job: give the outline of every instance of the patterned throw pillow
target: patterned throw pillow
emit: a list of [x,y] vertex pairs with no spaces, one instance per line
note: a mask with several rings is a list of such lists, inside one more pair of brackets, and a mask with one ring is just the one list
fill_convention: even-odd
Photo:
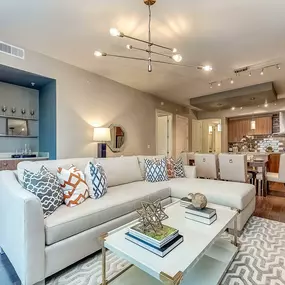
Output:
[[168,178],[175,178],[175,161],[172,157],[170,158],[166,158],[167,168],[167,172]]
[[23,181],[23,185],[25,189],[29,191],[35,195],[40,199],[41,203],[43,209],[44,217],[45,218],[52,214],[57,208],[63,204],[63,194],[57,177],[50,172],[43,166],[42,166],[39,172],[35,173],[29,171],[24,169]]
[[166,181],[168,180],[166,162],[166,158],[162,158],[164,159],[145,159],[145,165],[146,173],[145,175],[146,181],[151,182],[155,182]]
[[180,156],[176,162],[174,167],[175,171],[175,177],[178,178],[182,178],[186,177],[184,169],[183,160]]
[[78,205],[82,203],[89,197],[88,186],[85,180],[85,178],[83,172],[78,169],[74,166],[72,166],[67,170],[60,167],[58,169],[57,176],[60,182],[60,185],[62,190],[64,194],[64,203],[69,207],[73,207]]
[[107,183],[107,177],[105,172],[102,166],[98,163],[94,164],[91,162],[89,162],[86,167],[85,171],[87,186],[88,184],[89,194],[92,199],[98,199],[104,195],[107,191],[108,184]]

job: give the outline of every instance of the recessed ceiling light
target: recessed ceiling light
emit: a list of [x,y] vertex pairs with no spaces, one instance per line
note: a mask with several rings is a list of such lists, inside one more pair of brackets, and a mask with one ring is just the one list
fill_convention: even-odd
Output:
[[234,111],[235,109],[235,107],[232,107],[231,110]]

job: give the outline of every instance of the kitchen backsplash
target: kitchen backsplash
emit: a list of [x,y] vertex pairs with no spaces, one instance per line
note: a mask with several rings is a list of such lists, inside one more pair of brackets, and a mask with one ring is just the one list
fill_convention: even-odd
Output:
[[260,152],[264,152],[266,151],[268,147],[272,147],[273,152],[283,152],[284,150],[284,148],[285,138],[265,138],[261,140],[257,140],[257,150]]

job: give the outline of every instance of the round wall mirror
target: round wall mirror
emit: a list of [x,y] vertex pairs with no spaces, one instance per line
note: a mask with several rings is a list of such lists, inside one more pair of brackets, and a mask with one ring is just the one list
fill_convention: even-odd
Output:
[[107,143],[108,146],[112,152],[121,152],[123,149],[126,139],[126,133],[123,127],[119,125],[112,124],[109,128],[110,128],[111,137],[111,141]]

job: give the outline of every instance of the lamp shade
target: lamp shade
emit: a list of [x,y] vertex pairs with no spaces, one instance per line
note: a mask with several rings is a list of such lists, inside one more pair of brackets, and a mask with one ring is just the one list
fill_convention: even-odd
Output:
[[109,128],[105,128],[97,127],[95,128],[94,129],[93,136],[93,140],[97,142],[104,142],[111,141],[111,137],[110,130]]

